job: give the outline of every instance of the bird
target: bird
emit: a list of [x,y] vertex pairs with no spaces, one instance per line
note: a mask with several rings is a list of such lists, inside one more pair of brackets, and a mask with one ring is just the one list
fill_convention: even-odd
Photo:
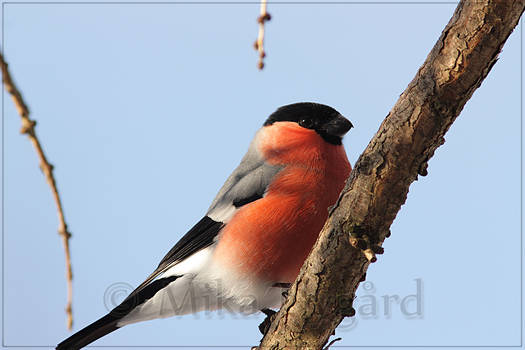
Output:
[[262,311],[269,316],[284,303],[287,290],[294,281],[328,216],[329,207],[335,204],[352,170],[341,139],[354,125],[331,106],[310,102],[302,102],[282,106],[270,115],[256,133],[240,163],[221,188],[204,216],[168,252],[151,275],[117,306],[106,315],[74,334],[56,346],[57,350],[70,350],[79,349],[125,325],[153,319],[221,309],[248,314]]

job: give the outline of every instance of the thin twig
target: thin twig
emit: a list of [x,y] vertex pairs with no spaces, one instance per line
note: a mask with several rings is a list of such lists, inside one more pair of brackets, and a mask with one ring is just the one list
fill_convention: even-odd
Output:
[[69,239],[72,235],[68,232],[61,201],[58,191],[53,173],[53,167],[48,161],[44,153],[43,149],[35,131],[36,121],[29,119],[30,114],[29,109],[24,101],[20,92],[14,83],[8,70],[8,65],[5,61],[2,53],[0,51],[0,63],[3,77],[2,81],[6,90],[11,96],[15,106],[22,120],[21,133],[28,136],[36,151],[40,161],[40,167],[50,187],[57,207],[59,224],[58,232],[62,239],[65,252],[67,287],[67,304],[65,309],[67,316],[67,326],[71,331],[73,322],[72,307],[72,272]]
[[271,18],[270,14],[267,11],[267,0],[261,0],[260,15],[257,19],[257,21],[259,24],[259,30],[257,39],[254,44],[255,51],[258,51],[259,55],[258,67],[261,71],[264,67],[264,58],[266,55],[264,48],[265,24],[265,22],[270,20]]

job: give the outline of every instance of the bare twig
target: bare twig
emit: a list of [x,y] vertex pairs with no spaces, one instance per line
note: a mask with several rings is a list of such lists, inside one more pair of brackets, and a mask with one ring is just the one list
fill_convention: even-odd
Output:
[[255,51],[258,51],[259,55],[258,67],[261,71],[264,67],[264,58],[266,55],[264,48],[265,24],[265,22],[270,20],[271,18],[270,14],[267,11],[267,0],[261,0],[260,15],[257,19],[257,21],[259,24],[259,30],[257,39],[254,44]]
[[59,224],[58,232],[62,239],[65,252],[67,287],[67,304],[65,309],[67,316],[67,326],[71,331],[73,322],[72,309],[72,272],[69,239],[72,235],[68,232],[61,201],[53,173],[53,166],[48,162],[40,142],[36,134],[35,129],[36,122],[28,117],[30,114],[29,109],[24,101],[20,92],[13,81],[8,70],[8,65],[5,61],[2,53],[0,51],[0,63],[3,77],[2,81],[6,90],[11,96],[15,106],[22,120],[21,133],[28,136],[36,151],[40,161],[40,167],[51,189],[57,208]]

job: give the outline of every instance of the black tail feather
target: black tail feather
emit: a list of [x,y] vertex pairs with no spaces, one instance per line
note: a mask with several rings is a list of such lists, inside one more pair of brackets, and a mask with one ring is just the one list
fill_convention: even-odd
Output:
[[79,349],[104,336],[114,331],[120,327],[116,326],[119,318],[115,317],[110,313],[76,333],[59,344],[57,345],[56,350],[75,350]]

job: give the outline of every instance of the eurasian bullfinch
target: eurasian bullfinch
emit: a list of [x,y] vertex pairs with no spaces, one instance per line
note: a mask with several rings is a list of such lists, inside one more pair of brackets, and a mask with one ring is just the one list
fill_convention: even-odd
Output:
[[65,340],[56,347],[60,350],[78,349],[123,326],[136,322],[221,308],[236,312],[248,313],[280,307],[288,287],[293,282],[312,247],[328,215],[328,208],[335,203],[351,170],[341,139],[353,125],[332,107],[314,103],[297,103],[282,107],[269,116],[252,141],[246,154],[215,197],[205,216],[182,237],[166,255],[152,274],[121,303],[105,316]]

